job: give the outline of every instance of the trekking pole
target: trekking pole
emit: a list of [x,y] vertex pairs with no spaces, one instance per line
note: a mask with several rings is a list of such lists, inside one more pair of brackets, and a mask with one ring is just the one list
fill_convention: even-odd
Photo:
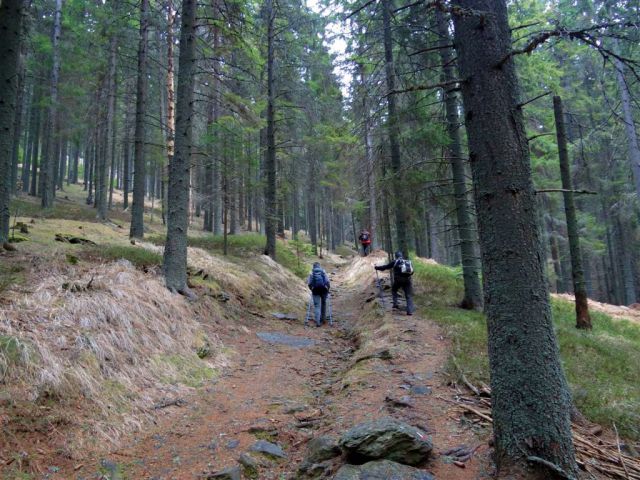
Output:
[[311,306],[313,299],[313,294],[311,294],[310,297],[306,314],[304,322],[304,327],[306,327],[308,326],[308,322],[310,315],[311,310]]
[[379,292],[379,296],[382,304],[383,310],[386,308],[380,279],[378,274],[378,270],[377,269],[375,270],[376,274],[376,282]]
[[332,311],[332,306],[331,295],[330,292],[327,296],[328,305],[329,323],[330,326],[333,326]]

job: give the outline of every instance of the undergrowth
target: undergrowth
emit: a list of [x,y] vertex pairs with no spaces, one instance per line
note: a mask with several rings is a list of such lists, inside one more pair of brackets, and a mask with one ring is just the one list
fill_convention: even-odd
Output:
[[129,261],[138,268],[146,268],[154,266],[158,266],[162,264],[163,259],[161,255],[143,248],[134,246],[125,246],[109,245],[107,246],[101,246],[98,252],[100,257],[104,258],[106,260],[112,260],[125,259]]
[[[591,312],[593,327],[591,333],[576,329],[574,304],[565,301],[553,299],[552,304],[554,323],[566,375],[571,386],[575,405],[589,420],[608,426],[615,423],[622,436],[634,439],[640,439],[640,368],[640,326],[625,320],[615,320],[601,312]],[[455,306],[462,296],[463,282],[460,270],[444,266],[415,262],[416,301],[427,316],[445,327],[452,339],[454,361],[471,381],[488,383],[489,377],[486,322],[483,314],[460,309]],[[453,374],[457,368],[452,359],[449,366]]]

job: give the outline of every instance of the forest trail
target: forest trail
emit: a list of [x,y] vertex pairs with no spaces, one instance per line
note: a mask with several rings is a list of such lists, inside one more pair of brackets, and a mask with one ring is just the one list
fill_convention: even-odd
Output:
[[[239,456],[260,438],[280,444],[287,456],[286,460],[260,468],[258,479],[302,478],[296,472],[305,455],[306,443],[312,438],[327,434],[337,436],[359,422],[388,415],[424,429],[433,437],[434,457],[424,468],[441,480],[486,478],[488,442],[460,424],[458,416],[451,413],[451,405],[447,400],[454,394],[442,372],[448,357],[448,343],[439,327],[417,313],[414,317],[386,312],[383,321],[377,312],[373,264],[385,260],[381,254],[343,265],[327,266],[332,278],[334,326],[306,327],[302,325],[303,312],[294,312],[299,320],[264,319],[250,328],[240,325],[219,333],[221,340],[230,351],[230,364],[215,383],[185,399],[182,405],[162,408],[156,425],[121,443],[125,446],[102,457],[86,461],[74,472],[60,472],[60,478],[93,478],[97,469],[111,474],[109,478],[156,479],[192,479],[236,465]],[[464,444],[479,449],[462,469],[439,453]],[[294,336],[312,341],[310,346],[296,347],[266,342],[257,336],[260,332]],[[359,322],[366,311],[377,317],[377,324],[367,324],[365,335],[358,335]],[[380,353],[386,340],[393,346],[390,360]],[[394,401],[407,402],[408,406],[400,406]],[[384,302],[390,308],[390,298]]]

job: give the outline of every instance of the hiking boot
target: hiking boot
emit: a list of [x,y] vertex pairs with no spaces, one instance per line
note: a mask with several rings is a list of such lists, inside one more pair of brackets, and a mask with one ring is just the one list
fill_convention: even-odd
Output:
[[413,314],[413,312],[407,312],[407,316],[412,316]]
[[397,305],[393,305],[392,308],[393,309],[400,309],[400,306],[396,304]]

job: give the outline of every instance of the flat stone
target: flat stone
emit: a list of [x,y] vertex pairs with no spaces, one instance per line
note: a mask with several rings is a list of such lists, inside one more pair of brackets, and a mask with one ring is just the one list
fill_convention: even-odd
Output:
[[217,472],[206,474],[206,480],[241,480],[241,471],[239,467],[235,466],[236,467],[231,467]]
[[431,474],[412,467],[387,460],[380,460],[366,463],[362,465],[345,465],[341,467],[333,478],[333,480],[436,480]]
[[231,439],[233,440],[229,440],[226,444],[226,448],[231,450],[236,448],[239,446],[240,442],[240,441],[236,439]]
[[432,389],[428,386],[424,385],[414,385],[410,388],[410,392],[415,395],[428,395],[432,393]]
[[268,457],[279,459],[280,458],[284,459],[288,456],[285,453],[279,445],[263,440],[257,440],[249,449],[250,451],[265,455]]
[[309,338],[289,335],[276,332],[257,332],[257,336],[262,340],[268,343],[284,345],[296,348],[303,348],[312,346],[316,343],[314,340]]
[[272,313],[272,316],[280,320],[288,320],[295,321],[299,319],[296,315],[288,314],[278,312],[276,313]]
[[389,417],[362,423],[345,432],[341,438],[339,444],[353,463],[363,463],[370,460],[385,459],[396,461],[408,465],[419,465],[425,462],[432,450],[432,444],[428,435],[423,431],[415,427]]

